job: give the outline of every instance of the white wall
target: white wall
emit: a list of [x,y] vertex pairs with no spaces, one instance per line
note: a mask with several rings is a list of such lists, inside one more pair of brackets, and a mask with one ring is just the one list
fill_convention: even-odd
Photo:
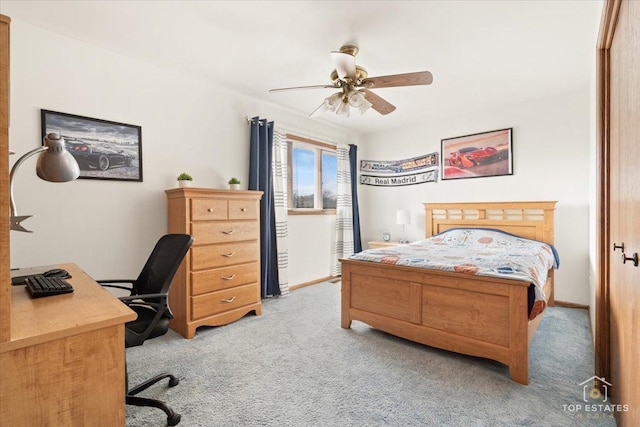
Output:
[[[359,142],[359,159],[401,159],[440,150],[440,139],[506,127],[514,127],[514,176],[451,181],[392,188],[359,186],[363,241],[380,238],[385,230],[398,237],[402,229],[395,224],[395,208],[411,209],[413,223],[407,227],[407,236],[416,240],[424,235],[422,203],[428,201],[530,200],[558,200],[556,222],[556,244],[561,255],[561,267],[557,274],[556,298],[589,305],[589,193],[590,88],[471,115],[439,119],[426,117],[424,123],[390,132],[368,135],[358,138],[349,132],[238,94],[231,93],[213,83],[174,72],[170,65],[161,68],[45,31],[13,19],[11,43],[11,110],[10,147],[19,155],[40,145],[40,108],[134,124],[142,126],[144,183],[80,180],[55,185],[38,179],[33,172],[33,158],[22,166],[15,181],[15,196],[19,214],[36,214],[24,223],[34,234],[11,232],[11,267],[76,262],[95,278],[130,277],[137,274],[157,237],[166,232],[166,203],[164,189],[175,187],[175,176],[184,170],[194,175],[198,187],[225,188],[229,176],[247,177],[249,130],[244,117],[258,115],[275,120],[277,124],[323,139],[346,143]],[[333,217],[294,216],[290,218],[290,284],[307,282],[330,274],[331,245],[334,238]]]
[[589,305],[589,199],[588,185],[590,178],[589,160],[590,122],[590,87],[581,90],[515,104],[493,111],[481,111],[473,115],[463,115],[447,118],[425,118],[424,122],[408,128],[363,136],[359,144],[359,159],[384,160],[396,160],[440,151],[441,139],[504,128],[513,127],[514,174],[510,176],[442,181],[401,187],[385,187],[359,186],[359,193],[363,243],[373,239],[380,240],[383,232],[388,231],[396,238],[401,237],[402,226],[395,224],[395,209],[407,209],[411,211],[411,224],[406,227],[407,238],[417,240],[424,236],[424,216],[422,202],[435,202],[556,200],[555,243],[560,255],[561,265],[556,274],[555,296],[558,300]]
[[[18,267],[75,262],[96,278],[129,278],[137,275],[156,240],[167,231],[165,189],[176,187],[175,177],[183,170],[192,174],[198,187],[226,188],[230,176],[240,177],[246,190],[249,158],[249,130],[245,118],[257,115],[310,136],[346,143],[355,141],[355,136],[343,130],[238,94],[231,93],[212,83],[172,71],[169,57],[167,67],[161,68],[63,37],[13,19],[11,39],[11,91],[10,148],[17,153],[9,161],[41,144],[40,108],[142,126],[144,182],[77,180],[71,183],[53,184],[39,180],[35,174],[35,159],[28,160],[20,169],[15,180],[15,200],[19,214],[35,214],[23,224],[34,234],[11,232],[11,267]],[[300,267],[296,265],[289,274],[289,283],[294,284],[328,276],[335,228],[330,216],[292,218],[289,245],[293,260],[310,249],[314,250],[314,260]],[[313,237],[304,230],[314,230]]]
[[298,250],[289,250],[289,275],[298,279],[295,281],[288,280],[292,284],[308,283],[331,275],[331,259],[324,254],[325,243],[319,246],[318,242],[330,241],[329,245],[333,248],[335,241],[335,215],[321,215],[317,216],[305,215],[297,216],[289,216],[289,234],[298,236]]

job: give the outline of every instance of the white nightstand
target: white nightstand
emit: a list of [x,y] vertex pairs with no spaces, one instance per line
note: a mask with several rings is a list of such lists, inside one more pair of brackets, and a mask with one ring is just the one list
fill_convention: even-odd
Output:
[[400,243],[399,241],[395,241],[391,240],[393,241],[372,241],[368,242],[369,247],[370,249],[375,248],[387,247],[399,245]]

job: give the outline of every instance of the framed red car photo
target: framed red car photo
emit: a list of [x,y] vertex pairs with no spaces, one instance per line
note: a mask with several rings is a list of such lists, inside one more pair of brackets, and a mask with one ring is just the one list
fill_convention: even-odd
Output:
[[509,175],[513,175],[512,134],[512,128],[504,129],[450,138],[441,140],[442,181],[443,180]]
[[131,181],[142,182],[142,150],[141,127],[133,125],[41,109],[42,136],[50,132],[59,133],[65,141],[65,148],[76,160],[80,168],[80,179],[89,179]]

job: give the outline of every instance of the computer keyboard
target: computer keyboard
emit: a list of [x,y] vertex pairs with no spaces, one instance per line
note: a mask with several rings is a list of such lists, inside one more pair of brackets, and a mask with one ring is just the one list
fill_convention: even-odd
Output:
[[65,270],[61,269],[54,268],[56,269],[49,270],[42,273],[32,274],[29,275],[15,276],[11,278],[11,283],[13,286],[22,285],[26,285],[26,279],[29,277],[40,274],[46,277],[59,277],[63,279],[68,279],[73,277]]
[[73,292],[73,287],[65,280],[59,277],[46,277],[42,275],[33,275],[27,277],[25,281],[27,290],[33,298],[45,297]]

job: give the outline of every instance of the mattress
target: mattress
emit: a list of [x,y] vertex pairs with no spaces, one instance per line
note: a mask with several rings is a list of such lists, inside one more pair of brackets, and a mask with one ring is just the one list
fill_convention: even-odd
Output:
[[556,248],[546,243],[513,235],[500,230],[483,228],[455,228],[410,244],[371,249],[352,255],[349,259],[372,262],[385,263],[454,272],[465,274],[485,276],[525,281],[533,285],[533,301],[530,305],[530,315],[531,319],[544,310],[547,299],[543,289],[550,269],[559,267],[559,257]]

